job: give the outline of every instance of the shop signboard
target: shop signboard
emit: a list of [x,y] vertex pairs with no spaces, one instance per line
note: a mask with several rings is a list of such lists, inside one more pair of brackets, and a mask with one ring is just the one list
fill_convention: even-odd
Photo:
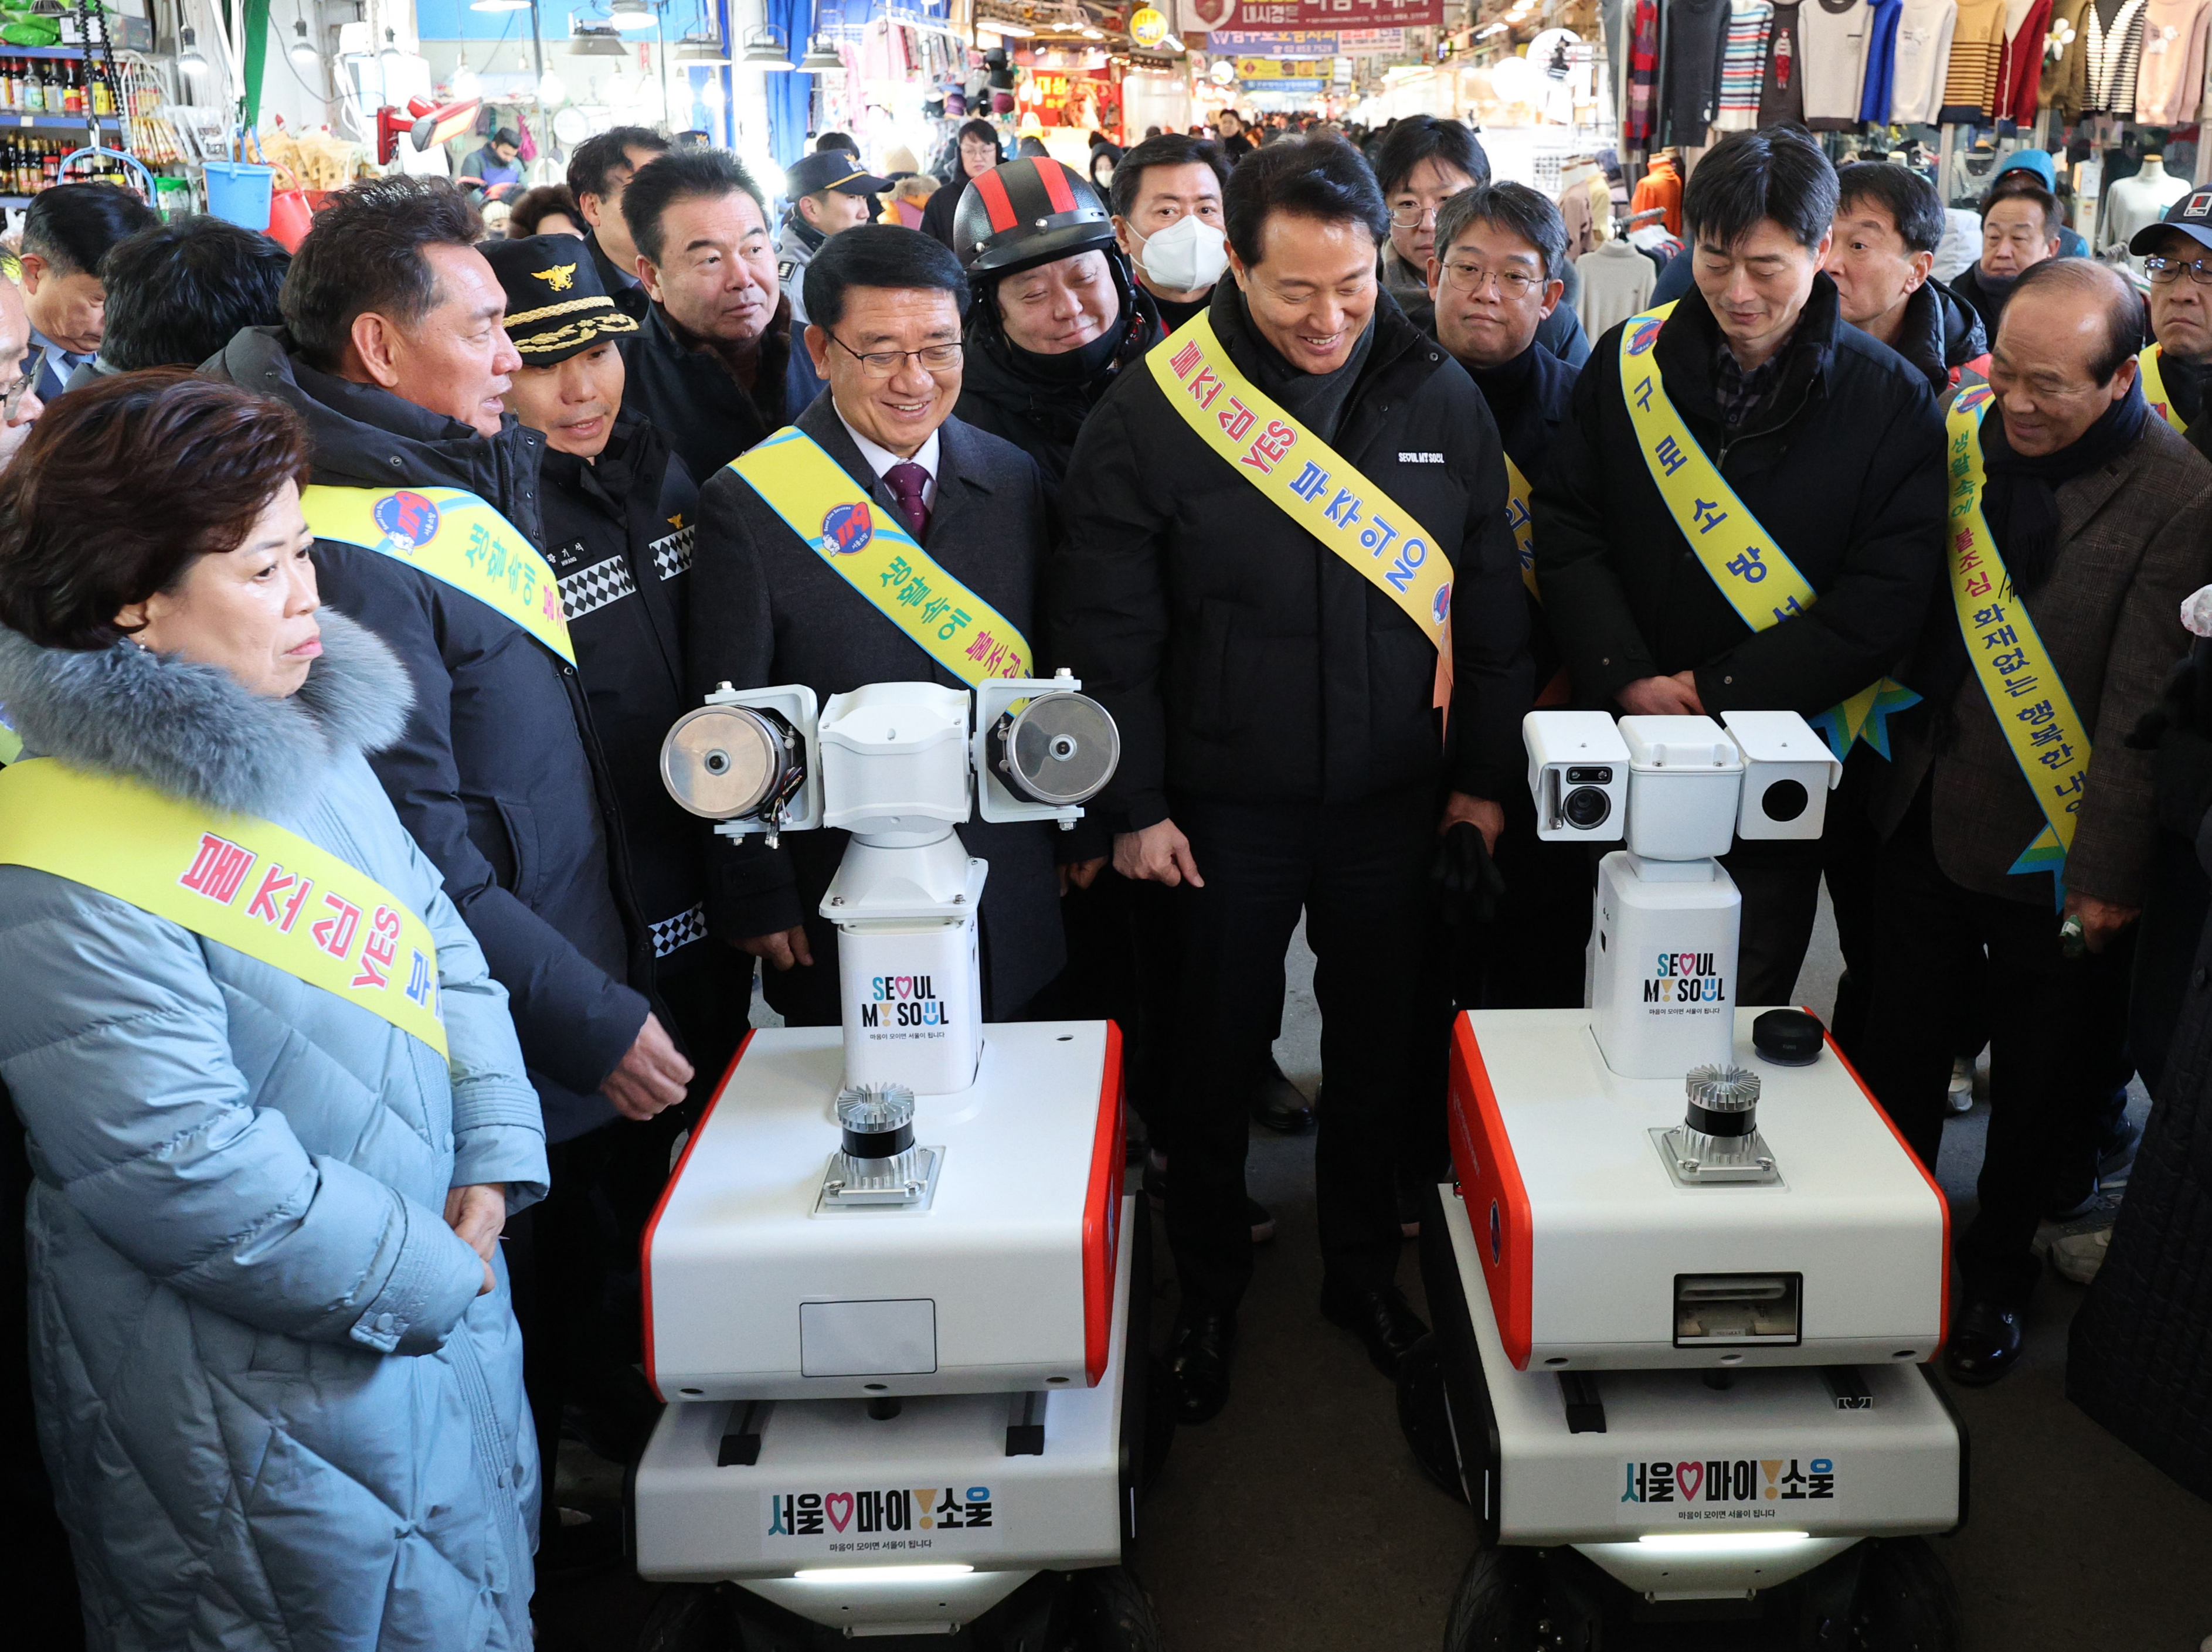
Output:
[[1352,56],[1386,55],[1402,56],[1407,49],[1405,27],[1385,27],[1381,28],[1346,30],[1340,33],[1336,49],[1339,53]]
[[1150,6],[1146,6],[1134,12],[1130,18],[1129,31],[1133,45],[1150,50],[1161,45],[1171,30],[1165,14]]
[[1246,90],[1255,93],[1277,93],[1289,94],[1308,94],[1318,93],[1323,89],[1324,82],[1318,79],[1268,79],[1254,82],[1240,82],[1240,85]]
[[1334,70],[1333,58],[1299,59],[1244,57],[1237,59],[1237,77],[1246,84],[1261,84],[1275,82],[1300,81],[1319,81],[1331,77]]
[[1178,33],[1318,31],[1437,26],[1443,21],[1443,0],[1175,0]]
[[1279,32],[1217,32],[1208,35],[1205,50],[1221,57],[1251,58],[1317,58],[1337,54],[1341,49],[1337,33],[1326,32],[1286,30]]

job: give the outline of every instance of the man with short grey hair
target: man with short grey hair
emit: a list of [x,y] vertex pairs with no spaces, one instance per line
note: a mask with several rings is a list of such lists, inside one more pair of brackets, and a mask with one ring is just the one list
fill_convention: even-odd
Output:
[[2156,828],[2149,755],[2127,741],[2190,642],[2179,618],[2182,599],[2212,578],[2212,466],[2146,407],[2135,353],[2146,324],[2142,303],[2122,276],[2087,259],[2055,259],[2027,268],[2009,294],[1992,354],[1989,386],[1961,392],[1947,418],[1951,501],[1946,583],[1903,676],[1924,702],[1892,723],[1894,760],[1875,820],[1886,840],[1877,874],[1887,944],[1869,1018],[1865,1071],[1877,1097],[1927,1168],[1937,1162],[1953,1044],[1954,958],[1987,952],[1993,1104],[1978,1185],[1979,1212],[1955,1247],[1966,1300],[1948,1345],[1951,1376],[1969,1385],[1993,1382],[2018,1362],[2026,1305],[2041,1268],[2030,1247],[2043,1216],[2081,1203],[2095,1189],[2101,1124],[2091,1098],[2112,1091],[2107,1065],[2124,1025],[2131,954]]

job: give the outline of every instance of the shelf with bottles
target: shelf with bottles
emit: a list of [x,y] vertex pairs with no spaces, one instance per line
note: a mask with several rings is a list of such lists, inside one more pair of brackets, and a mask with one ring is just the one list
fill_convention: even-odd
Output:
[[41,118],[56,121],[94,116],[107,118],[117,115],[117,96],[112,86],[96,64],[88,65],[76,59],[55,60],[25,54],[0,44],[0,122],[10,116]]

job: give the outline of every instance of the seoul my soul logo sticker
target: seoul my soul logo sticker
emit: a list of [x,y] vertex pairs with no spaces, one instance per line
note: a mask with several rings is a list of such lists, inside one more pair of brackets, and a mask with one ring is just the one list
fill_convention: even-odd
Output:
[[424,495],[410,490],[401,490],[379,497],[373,505],[372,514],[376,525],[392,539],[402,543],[401,549],[412,550],[428,544],[438,532],[441,515],[436,505]]
[[1449,612],[1451,586],[1447,582],[1439,586],[1432,598],[1431,606],[1432,622],[1440,627],[1447,621]]
[[1663,325],[1663,319],[1650,318],[1642,322],[1630,336],[1628,349],[1630,355],[1640,355],[1648,351]]
[[1645,1527],[1663,1523],[1743,1523],[1806,1517],[1823,1511],[1808,1505],[1832,1504],[1838,1498],[1840,1475],[1833,1456],[1779,1456],[1765,1459],[1738,1458],[1626,1461],[1617,1509],[1620,1523]]
[[867,504],[864,501],[832,507],[823,520],[822,540],[823,549],[831,555],[853,555],[865,547],[874,536]]
[[922,1551],[949,1546],[957,1550],[994,1542],[993,1537],[969,1540],[960,1534],[999,1532],[1005,1527],[1004,1513],[988,1485],[817,1490],[769,1493],[764,1496],[764,1546],[773,1553],[854,1554]]

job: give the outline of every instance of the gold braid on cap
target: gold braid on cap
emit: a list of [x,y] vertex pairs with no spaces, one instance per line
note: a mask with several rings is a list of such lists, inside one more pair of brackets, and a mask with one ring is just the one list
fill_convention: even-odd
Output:
[[600,295],[576,299],[522,313],[506,315],[502,325],[510,331],[515,326],[581,310],[602,307],[615,308],[611,297]]
[[636,331],[637,325],[634,319],[616,310],[606,314],[582,319],[560,325],[550,331],[533,334],[526,339],[512,339],[517,351],[525,355],[548,353],[579,343],[588,343],[603,336]]

